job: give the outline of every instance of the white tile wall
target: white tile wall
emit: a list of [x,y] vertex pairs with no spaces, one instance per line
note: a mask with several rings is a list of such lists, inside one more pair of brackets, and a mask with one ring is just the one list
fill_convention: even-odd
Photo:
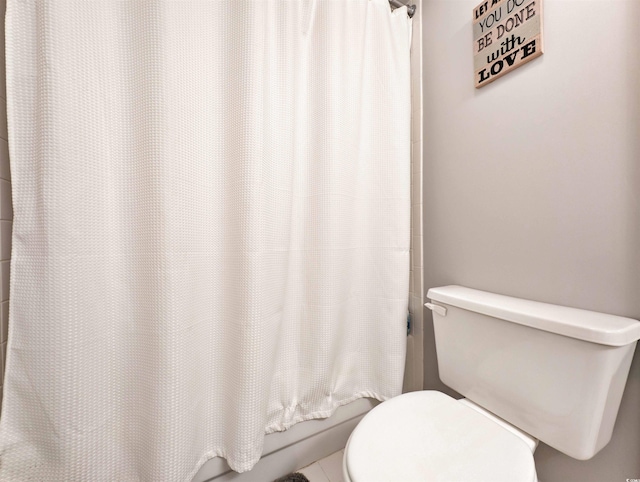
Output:
[[7,132],[6,99],[4,32],[4,14],[6,6],[6,0],[0,0],[0,261],[0,368],[0,406],[2,399],[2,389],[4,377],[4,373],[8,327],[9,295],[9,279],[11,248],[11,236],[13,213],[11,198],[11,180],[9,164],[9,153],[7,141],[8,137]]

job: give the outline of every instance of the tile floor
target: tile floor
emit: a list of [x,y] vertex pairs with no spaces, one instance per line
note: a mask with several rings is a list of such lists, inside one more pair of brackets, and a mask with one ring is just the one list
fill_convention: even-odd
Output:
[[303,474],[308,478],[310,482],[343,482],[344,480],[342,474],[342,461],[344,453],[344,449],[330,455],[304,468],[296,471]]

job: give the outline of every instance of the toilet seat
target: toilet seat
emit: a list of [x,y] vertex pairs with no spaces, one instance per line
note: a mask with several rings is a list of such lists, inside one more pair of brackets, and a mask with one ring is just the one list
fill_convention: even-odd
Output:
[[404,394],[379,405],[366,415],[353,432],[345,450],[344,468],[346,480],[352,482],[426,481],[431,482],[479,481],[494,482],[533,482],[537,480],[532,450],[524,440],[472,408],[440,392],[434,391],[421,391]]

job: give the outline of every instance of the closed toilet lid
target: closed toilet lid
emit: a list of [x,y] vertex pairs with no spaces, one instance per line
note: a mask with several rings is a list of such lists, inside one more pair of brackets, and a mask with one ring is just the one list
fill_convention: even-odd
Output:
[[465,482],[477,481],[496,482],[533,482],[537,480],[532,451],[523,440],[471,408],[440,392],[434,391],[422,391],[405,394],[380,404],[365,416],[352,433],[345,452],[346,470],[352,482],[388,482],[392,481]]

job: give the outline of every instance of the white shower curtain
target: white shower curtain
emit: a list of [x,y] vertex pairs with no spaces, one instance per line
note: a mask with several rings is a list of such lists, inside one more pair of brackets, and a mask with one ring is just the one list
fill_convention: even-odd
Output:
[[300,421],[329,416],[337,407],[360,397],[384,399],[400,394],[404,364],[409,272],[410,165],[409,21],[404,8],[391,13],[387,0],[8,0],[7,27],[8,105],[15,220],[13,241],[10,330],[0,433],[0,480],[92,481],[188,481],[208,458],[223,456],[235,471],[248,471],[260,457],[265,433],[283,430]]

